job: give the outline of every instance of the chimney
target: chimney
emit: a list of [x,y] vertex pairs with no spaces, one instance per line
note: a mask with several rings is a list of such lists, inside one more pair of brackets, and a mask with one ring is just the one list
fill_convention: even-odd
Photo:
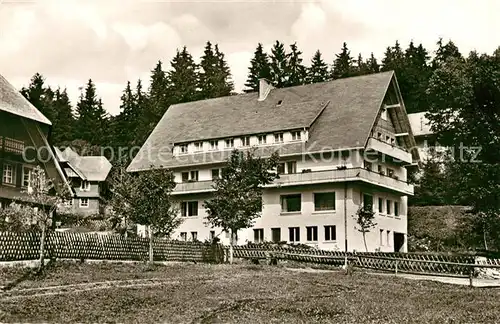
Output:
[[264,101],[269,93],[273,87],[269,82],[268,80],[264,78],[260,78],[259,81],[259,96],[258,100],[260,101]]

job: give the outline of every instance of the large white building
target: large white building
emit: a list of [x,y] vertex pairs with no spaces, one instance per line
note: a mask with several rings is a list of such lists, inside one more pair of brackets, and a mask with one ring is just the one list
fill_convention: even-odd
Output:
[[256,146],[256,153],[265,157],[278,150],[281,158],[280,178],[264,189],[262,214],[251,228],[238,232],[238,243],[270,241],[283,241],[306,244],[324,249],[365,251],[362,235],[357,229],[353,216],[361,205],[371,206],[375,212],[377,226],[366,235],[369,251],[407,251],[407,196],[413,194],[413,186],[407,183],[406,167],[415,163],[419,158],[409,121],[394,72],[375,74],[301,86],[278,89],[271,87],[265,80],[261,80],[259,92],[173,105],[167,111],[128,168],[129,172],[140,172],[153,168],[167,168],[174,171],[177,184],[174,194],[180,201],[180,211],[184,220],[172,238],[184,240],[205,240],[218,236],[224,244],[229,242],[229,235],[216,228],[206,225],[206,213],[203,202],[211,197],[213,179],[217,177],[231,151],[235,148],[243,150]]

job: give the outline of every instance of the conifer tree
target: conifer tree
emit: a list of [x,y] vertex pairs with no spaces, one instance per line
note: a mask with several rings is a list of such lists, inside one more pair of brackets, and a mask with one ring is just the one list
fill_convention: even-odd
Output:
[[269,57],[264,51],[261,43],[259,43],[254,53],[254,57],[252,58],[248,76],[245,85],[246,89],[243,91],[248,92],[258,91],[259,85],[259,79],[264,78],[270,80],[271,78]]
[[307,83],[314,83],[327,81],[329,77],[328,72],[328,66],[322,58],[321,51],[317,50],[314,55],[311,61],[311,65],[308,70]]
[[337,79],[350,77],[350,76],[354,75],[353,59],[350,55],[350,51],[347,46],[346,42],[344,42],[341,52],[338,54],[336,54],[336,58],[334,62],[332,74],[332,79]]
[[218,43],[215,46],[215,54],[217,61],[217,73],[215,78],[216,82],[215,92],[213,96],[214,97],[228,96],[231,95],[234,89],[234,84],[232,80],[230,69],[225,59],[224,53],[219,50]]
[[199,67],[200,69],[199,73],[198,86],[199,91],[200,99],[206,99],[211,98],[214,96],[216,84],[216,80],[215,80],[217,72],[217,59],[214,53],[211,42],[207,41],[204,51],[204,53],[201,59]]
[[403,80],[403,84],[400,85],[404,98],[408,114],[428,110],[428,104],[426,92],[428,85],[428,81],[431,75],[431,68],[428,64],[429,56],[427,51],[422,44],[415,46],[412,40],[405,52],[405,62],[400,76]]
[[360,52],[356,61],[356,75],[365,75],[370,73],[369,68],[367,61],[365,62]]
[[380,72],[380,66],[372,51],[370,58],[366,60],[366,65],[369,73],[376,73]]
[[[197,67],[191,55],[184,45],[182,51],[177,50],[175,57],[171,60],[171,70],[167,73],[169,84],[169,94],[171,97],[171,103],[182,103],[196,100],[199,96],[197,91],[198,79]],[[165,110],[168,108],[168,105]]]
[[114,133],[113,144],[114,147],[130,147],[136,134],[138,117],[137,110],[137,104],[135,96],[132,89],[130,81],[128,81],[125,89],[121,97],[121,103],[120,107],[121,111],[114,121],[113,126]]
[[56,117],[53,123],[52,134],[52,141],[54,145],[60,145],[65,142],[71,141],[74,137],[74,131],[73,129],[75,120],[74,119],[72,108],[66,89],[62,90],[59,87],[55,92],[53,102],[53,109]]
[[22,88],[20,92],[30,103],[34,106],[46,117],[53,122],[55,116],[52,105],[53,93],[49,88],[45,87],[45,78],[39,73],[35,73],[31,79],[29,84],[27,88]]
[[107,123],[108,121],[106,112],[103,107],[101,99],[97,97],[95,85],[90,78],[85,89],[85,90],[81,95],[76,109],[77,115],[75,126],[76,139],[83,140],[94,145],[102,145],[106,144],[107,137],[106,139]]
[[298,50],[296,43],[290,45],[291,50],[287,66],[287,71],[288,79],[286,85],[289,86],[295,86],[304,84],[306,79],[307,73],[307,69],[302,63],[303,59],[301,57],[302,52]]
[[436,51],[436,55],[432,61],[432,69],[436,69],[440,67],[447,61],[454,58],[458,59],[463,61],[464,59],[457,46],[450,39],[447,44],[443,44],[443,39],[440,37],[437,43],[438,47]]
[[285,51],[285,47],[283,43],[276,41],[271,50],[270,63],[270,72],[271,80],[274,85],[279,88],[286,87],[288,83],[289,79],[289,75],[287,74],[288,68],[288,63],[290,54]]
[[149,93],[148,94],[148,101],[146,109],[143,111],[144,115],[144,125],[147,129],[151,129],[161,118],[166,111],[169,105],[169,99],[170,101],[168,90],[169,86],[166,73],[164,72],[161,61],[158,61],[155,67],[151,72]]

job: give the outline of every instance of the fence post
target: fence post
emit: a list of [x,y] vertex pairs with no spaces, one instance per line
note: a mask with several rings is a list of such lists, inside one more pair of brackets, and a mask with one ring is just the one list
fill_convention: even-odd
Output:
[[398,261],[396,258],[395,263],[395,275],[399,274],[398,273]]
[[474,266],[472,266],[474,265],[470,266],[469,271],[469,286],[472,287],[473,287],[473,278],[474,270]]

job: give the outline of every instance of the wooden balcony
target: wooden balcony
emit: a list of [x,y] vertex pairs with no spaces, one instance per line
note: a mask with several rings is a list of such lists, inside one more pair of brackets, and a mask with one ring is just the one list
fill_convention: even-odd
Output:
[[412,155],[403,148],[395,145],[393,145],[372,137],[370,137],[368,141],[367,148],[391,157],[406,164],[412,164]]
[[[361,168],[349,168],[351,169],[317,171],[313,172],[289,174],[283,174],[271,184],[266,186],[270,188],[295,186],[317,184],[360,181],[369,184],[391,190],[406,195],[413,195],[414,191],[414,187],[406,182],[394,178]],[[213,191],[212,185],[213,181],[200,181],[198,182],[178,183],[173,193],[175,195],[181,194],[204,193]]]

